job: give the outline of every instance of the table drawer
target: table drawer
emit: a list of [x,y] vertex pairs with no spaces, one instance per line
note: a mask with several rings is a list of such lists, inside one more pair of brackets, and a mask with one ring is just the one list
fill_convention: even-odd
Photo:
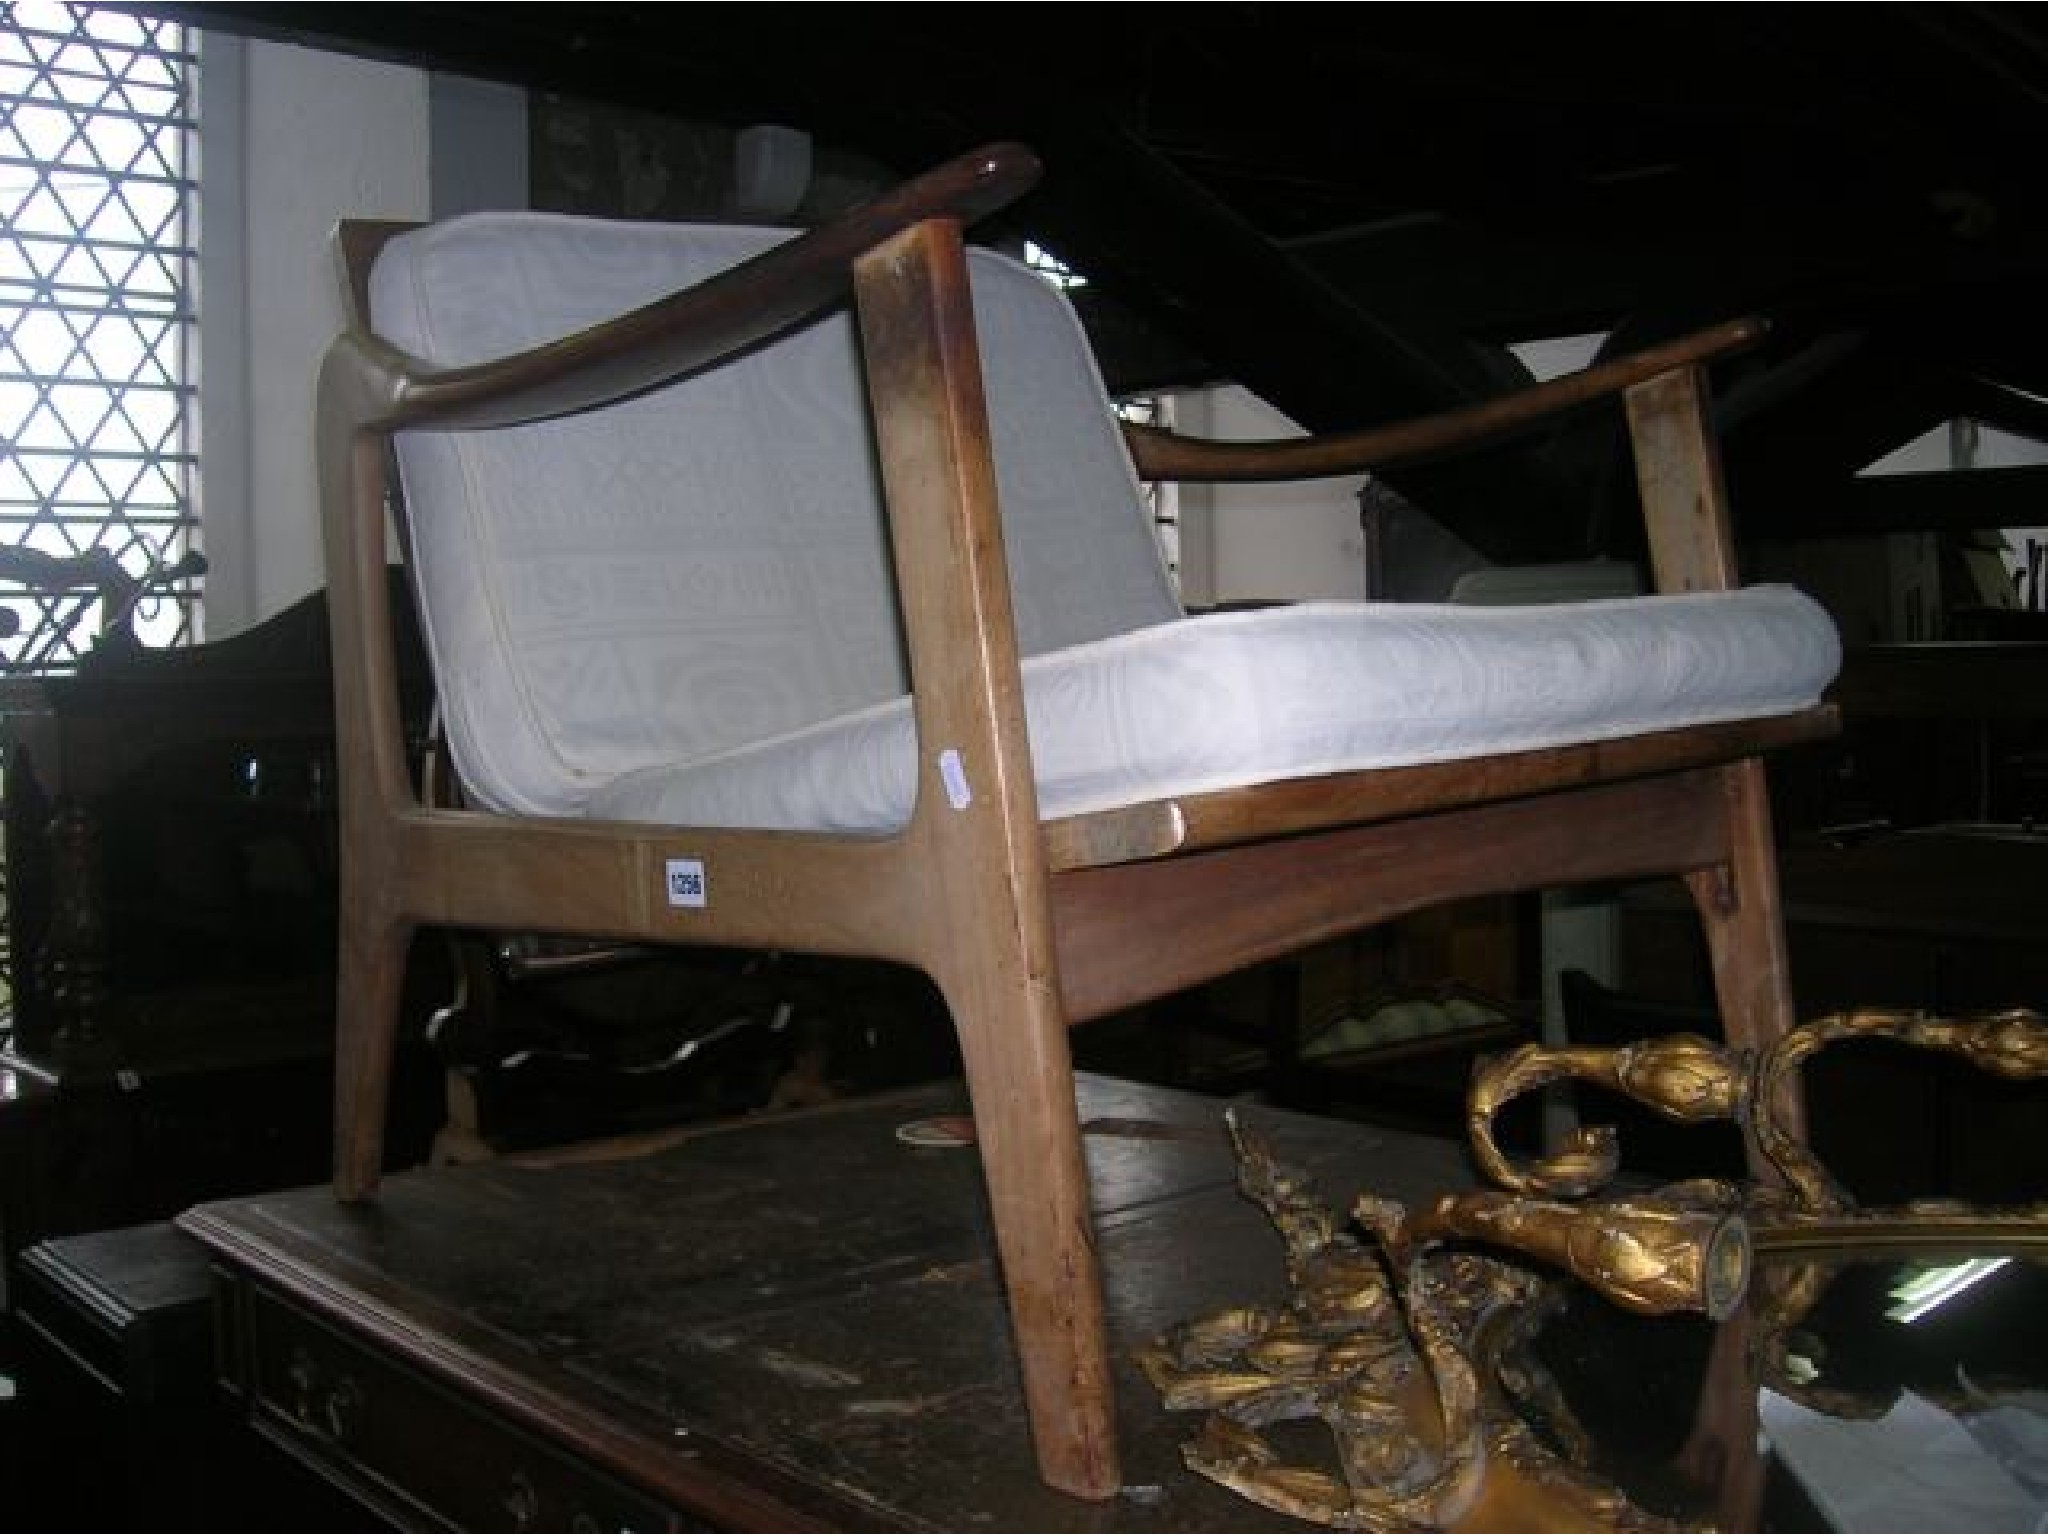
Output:
[[678,1518],[658,1502],[550,1448],[538,1439],[405,1365],[383,1358],[257,1285],[243,1292],[246,1384],[254,1421],[372,1502],[398,1512],[408,1524],[444,1524],[455,1529],[509,1531],[690,1530],[707,1528]]

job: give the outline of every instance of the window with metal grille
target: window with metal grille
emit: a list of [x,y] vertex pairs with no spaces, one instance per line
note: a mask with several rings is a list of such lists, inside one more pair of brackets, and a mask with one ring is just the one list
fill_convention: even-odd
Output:
[[196,489],[196,70],[185,29],[171,22],[81,5],[22,1],[0,5],[0,674],[72,671],[104,632],[167,646],[200,639]]

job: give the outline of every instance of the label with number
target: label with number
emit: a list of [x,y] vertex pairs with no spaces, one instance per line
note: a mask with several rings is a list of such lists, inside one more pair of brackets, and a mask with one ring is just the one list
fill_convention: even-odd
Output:
[[666,861],[667,900],[672,907],[703,908],[708,905],[708,890],[704,865],[701,860],[672,858]]

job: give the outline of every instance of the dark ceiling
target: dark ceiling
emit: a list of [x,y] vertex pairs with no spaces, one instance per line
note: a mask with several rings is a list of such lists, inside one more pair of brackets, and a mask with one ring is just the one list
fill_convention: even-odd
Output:
[[[2048,438],[2048,9],[2022,5],[877,5],[415,5],[144,6],[212,26],[380,56],[709,123],[789,123],[907,174],[990,139],[1021,139],[1041,153],[1047,174],[1013,220],[1089,278],[1103,310],[1092,317],[1115,383],[1230,377],[1315,429],[1370,423],[1499,392],[1519,376],[1508,341],[1599,331],[1621,346],[1743,311],[1772,321],[1767,348],[1720,377],[1728,459],[1746,531],[1795,534],[2047,524],[2048,470],[2018,469],[1873,486],[1854,472],[1888,450],[1955,417]],[[1613,445],[1583,436],[1528,447],[1465,478],[1424,471],[1400,488],[1494,558],[1530,558],[1610,543],[1611,516],[1568,512]],[[1506,515],[1501,473],[1542,504]]]

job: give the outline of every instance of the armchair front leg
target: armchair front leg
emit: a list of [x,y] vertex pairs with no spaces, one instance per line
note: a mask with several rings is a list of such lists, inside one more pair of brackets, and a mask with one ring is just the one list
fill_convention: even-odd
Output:
[[967,265],[958,222],[935,218],[894,237],[857,263],[857,295],[910,658],[919,755],[919,791],[909,835],[923,909],[921,964],[942,989],[959,1037],[1036,1452],[1046,1482],[1083,1498],[1109,1498],[1120,1486],[1105,1317],[1065,1016],[1061,1006],[1043,834],[1040,827]]

